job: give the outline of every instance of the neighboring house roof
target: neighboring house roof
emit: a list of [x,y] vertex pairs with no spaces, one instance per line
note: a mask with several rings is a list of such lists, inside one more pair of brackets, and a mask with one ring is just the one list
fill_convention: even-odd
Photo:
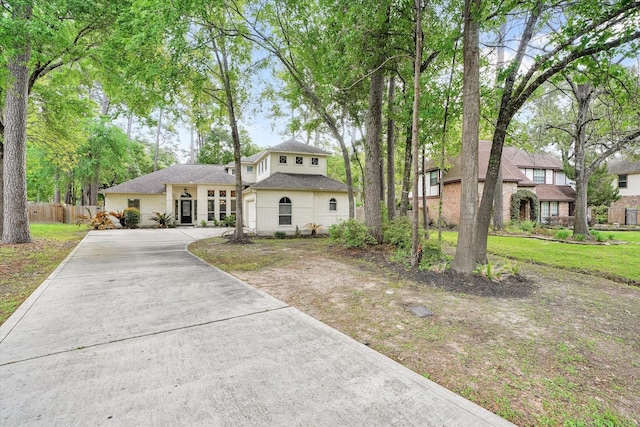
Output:
[[290,174],[278,172],[267,178],[251,186],[250,189],[268,189],[305,190],[326,191],[347,192],[347,185],[331,178],[321,175],[294,174]]
[[229,185],[235,185],[235,176],[228,174],[222,165],[206,165],[184,164],[178,164],[134,179],[112,187],[102,190],[101,193],[128,193],[151,194],[161,194],[165,192],[165,184],[206,184]]
[[640,161],[632,161],[620,159],[616,159],[610,161],[608,165],[608,173],[612,175],[637,174],[640,174]]
[[559,186],[548,184],[538,184],[535,191],[538,198],[541,201],[573,202],[576,197],[576,192],[572,187],[568,186]]
[[315,154],[327,156],[331,154],[323,150],[304,143],[298,141],[294,139],[289,140],[275,146],[268,148],[267,151],[276,152],[289,152],[294,153]]

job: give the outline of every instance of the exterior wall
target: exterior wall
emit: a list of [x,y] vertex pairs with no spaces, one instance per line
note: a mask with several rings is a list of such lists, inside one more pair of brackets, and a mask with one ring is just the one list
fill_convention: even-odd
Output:
[[[427,172],[427,185],[426,190],[427,194],[426,195],[427,197],[438,196],[439,194],[439,185],[431,186],[430,183],[430,172]],[[420,174],[418,180],[418,193],[420,198],[422,198],[422,192],[423,186],[422,182],[423,180],[423,176],[424,175]],[[438,179],[440,179],[440,175],[438,172]],[[411,192],[410,195],[411,198]]]
[[618,189],[619,193],[622,197],[633,196],[640,196],[640,174],[627,174],[627,188],[618,188],[618,180],[618,176],[615,176],[613,183],[613,187]]
[[[257,165],[242,164],[242,180],[247,183],[255,183],[257,178]],[[251,167],[253,171],[249,172],[249,170]]]
[[162,213],[166,212],[166,200],[164,194],[151,195],[139,194],[106,194],[105,195],[105,205],[104,210],[108,212],[111,211],[122,211],[127,208],[129,199],[140,199],[140,210],[141,218],[140,226],[153,226],[158,224],[148,218],[154,213],[152,212],[158,212]]
[[640,195],[635,195],[631,196],[623,196],[617,201],[611,204],[611,208],[633,208],[640,207]]
[[572,185],[571,184],[571,180],[568,179],[563,171],[555,171],[555,179],[554,184],[560,186]]
[[[255,207],[256,217],[255,232],[259,235],[270,235],[277,231],[282,231],[288,234],[294,234],[297,225],[301,231],[307,223],[315,223],[323,226],[323,231],[327,230],[331,225],[348,218],[348,201],[346,193],[315,192],[284,190],[262,190],[252,195],[248,195],[245,206],[249,207],[251,201],[255,199]],[[288,197],[292,203],[292,225],[279,225],[279,202],[282,197]],[[337,200],[337,210],[333,212],[329,211],[329,201],[332,197]]]
[[[449,183],[444,186],[442,205],[442,217],[447,225],[459,225],[460,212],[459,208],[461,191],[461,185],[460,181],[455,183]],[[432,221],[437,222],[439,205],[439,198],[426,198],[429,217]]]
[[559,202],[559,216],[564,217],[569,216],[569,202]]
[[[264,176],[258,176],[259,180],[263,179],[278,172],[287,173],[321,175],[326,175],[327,171],[327,158],[322,155],[291,153],[284,153],[272,152],[268,155],[271,168],[270,173]],[[283,164],[279,163],[280,156],[287,156],[287,163]],[[311,165],[311,157],[318,158],[318,166]],[[302,157],[303,165],[296,165],[296,157]]]

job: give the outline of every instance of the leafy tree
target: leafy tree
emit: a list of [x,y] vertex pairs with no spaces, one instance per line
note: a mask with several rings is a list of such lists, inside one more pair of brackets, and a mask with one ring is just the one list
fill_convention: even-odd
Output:
[[[197,162],[203,164],[221,164],[225,165],[234,162],[233,144],[230,133],[217,127],[205,135],[204,142],[197,155]],[[241,155],[245,158],[261,151],[262,150],[251,142],[249,134],[243,129],[239,129],[241,144]]]
[[[505,71],[500,76],[501,85],[500,104],[497,114],[488,168],[476,224],[474,258],[479,262],[486,262],[487,237],[503,148],[509,126],[515,115],[543,83],[554,78],[563,70],[572,65],[599,55],[633,55],[635,47],[632,43],[640,37],[640,31],[634,23],[640,14],[640,6],[635,2],[620,0],[604,4],[595,1],[581,2],[560,1],[555,3],[545,3],[539,0],[522,2],[500,3],[495,10],[486,10],[482,16],[490,16],[489,25],[509,17],[513,27],[510,32],[518,41],[514,47],[515,55],[505,65]],[[538,40],[544,36],[547,46],[540,46]],[[532,58],[526,69],[524,65],[525,58]]]

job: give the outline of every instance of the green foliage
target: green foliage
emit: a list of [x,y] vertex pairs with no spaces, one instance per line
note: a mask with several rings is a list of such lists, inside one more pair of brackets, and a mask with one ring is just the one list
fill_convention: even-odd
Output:
[[399,248],[404,249],[411,248],[412,244],[412,226],[411,219],[407,216],[397,216],[391,221],[385,222],[383,229],[383,242],[391,244]]
[[236,223],[236,219],[235,215],[229,215],[225,217],[223,221],[224,226],[229,227],[235,227]]
[[76,224],[79,225],[84,224],[88,225],[91,229],[96,230],[114,229],[115,227],[114,223],[109,217],[109,213],[101,211],[97,211],[96,215],[91,216],[91,212],[87,207],[87,215],[81,214],[76,216],[77,219]]
[[[593,214],[595,218],[597,224],[606,224],[608,221],[608,214],[609,206],[605,205],[601,205],[603,206],[594,206],[592,209]],[[608,186],[611,187],[611,185]]]
[[207,226],[207,222],[206,220],[202,220],[200,221],[200,225],[202,228],[206,228]]
[[423,241],[421,245],[422,256],[420,261],[419,270],[433,270],[439,272],[444,272],[447,268],[452,258],[443,252],[440,242],[433,240]]
[[529,233],[536,227],[536,223],[532,221],[527,220],[525,221],[521,221],[519,224],[519,229],[525,232]]
[[585,236],[582,234],[575,234],[573,237],[574,240],[581,242],[585,240]]
[[374,245],[377,243],[364,223],[363,223],[352,218],[333,225],[329,229],[329,236],[336,242],[347,248],[364,248],[369,245]]
[[274,237],[278,239],[282,239],[286,238],[286,233],[283,231],[278,231],[274,232]]
[[606,211],[604,211],[605,216],[603,220],[602,213],[603,213],[602,208],[606,208],[621,197],[618,189],[612,185],[613,180],[613,176],[608,174],[607,166],[603,164],[597,168],[591,175],[588,180],[587,201],[587,206],[596,206],[599,213],[597,216],[598,223],[607,223]]
[[[173,226],[174,220],[173,214],[169,213],[165,213],[153,212],[153,214],[148,218],[158,223],[158,228],[168,228]],[[205,224],[206,226],[206,221]]]
[[[197,163],[202,164],[220,164],[225,165],[234,162],[233,142],[230,133],[221,126],[212,129],[206,134],[204,142],[198,153],[197,159]],[[261,148],[252,143],[248,132],[240,128],[241,152],[242,157],[248,157],[261,151]]]
[[603,242],[606,240],[606,236],[602,233],[598,231],[594,230],[592,230],[591,233],[592,237],[598,242]]
[[536,222],[539,218],[539,207],[540,205],[538,197],[532,192],[528,190],[519,190],[511,196],[510,210],[511,208],[510,217],[512,221],[520,221],[520,211],[521,205],[523,200],[528,200],[530,209],[530,220]]
[[562,229],[563,230],[559,230],[555,233],[555,237],[558,239],[562,239],[562,240],[566,239],[571,235],[571,231],[570,230]]
[[125,221],[125,227],[131,229],[137,228],[137,227],[140,222],[141,217],[140,212],[137,208],[131,207],[125,209],[123,213]]

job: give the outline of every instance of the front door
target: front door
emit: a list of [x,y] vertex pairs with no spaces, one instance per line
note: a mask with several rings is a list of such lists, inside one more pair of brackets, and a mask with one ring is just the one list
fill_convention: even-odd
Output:
[[183,224],[191,224],[192,222],[192,201],[190,200],[181,200],[181,219],[180,223]]

